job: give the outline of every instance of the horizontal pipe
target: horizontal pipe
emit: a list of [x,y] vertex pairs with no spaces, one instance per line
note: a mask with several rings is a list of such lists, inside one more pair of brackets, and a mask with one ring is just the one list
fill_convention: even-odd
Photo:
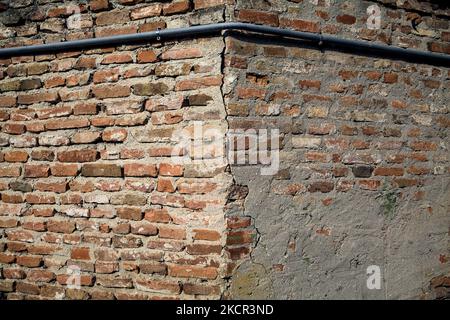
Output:
[[69,51],[83,50],[95,48],[137,44],[141,43],[162,42],[168,40],[176,40],[180,39],[219,34],[223,31],[229,30],[238,31],[246,31],[259,34],[301,40],[306,40],[311,42],[324,48],[338,48],[353,52],[362,51],[375,56],[381,55],[420,63],[450,67],[450,55],[441,54],[374,43],[368,41],[344,39],[338,37],[313,33],[297,31],[247,23],[233,22],[221,23],[170,29],[159,30],[150,32],[123,35],[100,38],[96,38],[19,47],[15,47],[0,49],[0,58],[6,58],[16,56],[22,56],[55,53]]

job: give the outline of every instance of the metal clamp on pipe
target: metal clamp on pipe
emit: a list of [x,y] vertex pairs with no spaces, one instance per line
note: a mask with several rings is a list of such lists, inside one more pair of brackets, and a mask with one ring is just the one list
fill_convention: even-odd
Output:
[[161,29],[158,27],[156,32],[157,36],[157,41],[161,41],[161,37],[160,33]]

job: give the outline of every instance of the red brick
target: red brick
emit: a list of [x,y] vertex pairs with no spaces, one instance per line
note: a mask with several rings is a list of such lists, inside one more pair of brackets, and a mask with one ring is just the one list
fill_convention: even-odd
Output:
[[27,221],[22,223],[22,227],[25,229],[30,230],[42,232],[42,231],[46,231],[46,223],[41,221]]
[[24,176],[28,178],[47,177],[49,176],[49,166],[47,165],[25,165],[24,170]]
[[122,219],[129,220],[139,221],[142,220],[143,216],[142,211],[140,208],[134,207],[120,207],[122,208],[117,208],[117,216]]
[[35,183],[34,188],[34,189],[38,191],[47,192],[64,193],[67,189],[67,182],[44,182],[40,181]]
[[8,162],[27,162],[28,158],[29,157],[27,152],[23,151],[9,151],[4,153],[4,160]]
[[122,172],[121,167],[113,164],[87,164],[83,165],[81,174],[86,177],[122,177]]
[[377,167],[374,172],[375,175],[378,176],[402,176],[404,173],[404,169],[402,168],[383,167],[382,167]]
[[190,1],[186,0],[180,0],[178,1],[172,2],[164,5],[163,8],[163,14],[166,15],[178,14],[187,12],[190,8]]
[[241,87],[237,88],[237,94],[240,99],[264,99],[266,94],[266,90],[265,89],[255,88],[244,88]]
[[97,160],[97,156],[98,154],[96,150],[88,149],[84,149],[80,150],[62,151],[57,154],[57,157],[58,161],[63,162],[94,162]]
[[176,91],[180,91],[193,90],[209,87],[214,86],[220,86],[222,83],[222,76],[207,76],[205,77],[193,78],[185,80],[181,80],[176,83]]
[[219,241],[221,237],[220,233],[219,232],[214,230],[200,229],[194,229],[193,231],[194,233],[193,238],[196,240],[216,241]]
[[214,295],[219,295],[220,293],[220,287],[215,285],[206,285],[198,284],[187,283],[183,284],[183,290],[185,294],[192,295],[203,295],[207,296]]
[[54,176],[61,176],[59,177],[66,176],[76,176],[78,173],[79,169],[78,164],[62,164],[58,163],[51,166],[51,174]]
[[73,114],[76,115],[93,115],[97,114],[98,110],[97,105],[96,103],[80,103],[74,106],[73,107]]
[[109,5],[109,1],[107,0],[90,0],[89,2],[89,6],[91,10],[95,12],[108,9]]
[[21,203],[23,202],[23,198],[21,194],[11,194],[3,193],[1,196],[1,200],[6,203]]
[[154,31],[160,29],[165,29],[166,27],[166,23],[163,21],[154,21],[156,22],[152,22],[141,24],[139,26],[139,32],[149,32]]
[[79,128],[88,127],[90,123],[88,119],[84,118],[80,119],[66,119],[50,120],[45,123],[45,128],[48,130],[53,130],[72,129]]
[[101,63],[104,64],[118,64],[129,63],[133,61],[133,60],[132,56],[128,53],[113,53],[104,57],[104,58]]
[[40,290],[39,286],[32,284],[20,282],[16,283],[16,291],[27,295],[38,295],[40,294]]
[[174,277],[189,278],[196,278],[208,280],[208,279],[212,280],[217,278],[218,273],[216,268],[212,267],[204,267],[184,265],[170,265],[169,268],[169,275]]
[[398,75],[394,73],[390,73],[388,72],[384,74],[384,82],[387,83],[394,83],[398,82]]
[[131,228],[131,233],[138,235],[151,236],[158,234],[158,228],[155,226],[151,224],[147,223],[142,223],[140,224],[132,225]]
[[325,181],[318,181],[320,182],[315,182],[310,184],[308,188],[308,191],[311,192],[319,192],[326,193],[331,192],[334,188],[334,184],[333,182]]
[[21,173],[21,169],[20,167],[10,166],[1,166],[0,169],[0,177],[19,177]]
[[170,282],[161,280],[141,279],[137,279],[136,282],[137,288],[145,291],[158,292],[169,294],[179,294],[181,290],[180,286],[178,283],[174,282]]
[[103,70],[96,71],[93,76],[93,82],[96,83],[116,82],[119,80],[119,71],[118,67],[113,69]]
[[164,60],[177,60],[184,59],[199,58],[203,56],[203,55],[202,51],[198,48],[185,48],[181,49],[171,49],[163,53],[161,57]]
[[72,248],[71,253],[71,259],[80,260],[90,260],[90,249],[88,248]]
[[407,168],[407,172],[410,174],[417,175],[425,175],[430,173],[431,171],[431,169],[427,167],[422,167],[413,165]]
[[11,254],[1,253],[0,254],[0,263],[5,264],[10,264],[15,262],[16,258],[16,256]]
[[436,151],[437,149],[437,144],[433,142],[425,141],[414,141],[416,142],[411,142],[410,145],[411,148],[416,151]]
[[88,131],[84,131],[82,132],[78,132],[72,137],[71,142],[75,144],[88,144],[93,143],[99,140],[101,135],[100,132]]
[[161,14],[162,8],[161,4],[155,4],[153,5],[149,5],[147,6],[134,9],[131,13],[131,19],[134,20],[158,16]]
[[16,262],[18,265],[25,266],[31,268],[40,267],[42,263],[42,258],[38,256],[19,256],[16,258]]
[[280,25],[281,27],[290,28],[300,31],[318,33],[320,30],[320,24],[317,22],[310,21],[298,19],[293,19],[281,18],[280,21]]
[[129,16],[130,14],[128,9],[116,9],[118,10],[113,10],[100,13],[97,14],[95,22],[97,26],[111,25],[116,24],[123,24],[129,21]]
[[31,282],[50,282],[55,279],[55,275],[53,272],[44,270],[32,270],[27,273],[27,280]]
[[18,224],[18,220],[14,219],[2,218],[0,220],[0,228],[13,228],[17,226]]
[[148,164],[149,165],[143,164],[125,164],[124,167],[124,172],[125,176],[138,177],[156,177],[157,175],[157,170],[156,165]]
[[241,231],[232,231],[228,232],[226,241],[227,245],[248,244],[253,243],[255,236],[254,231],[250,230],[245,230]]
[[107,129],[102,133],[102,137],[103,141],[108,142],[124,142],[126,139],[128,135],[128,131],[125,129]]
[[[79,279],[80,279],[80,285],[83,286],[92,286],[94,282],[94,279],[92,275],[88,275],[82,274]],[[64,285],[73,284],[75,283],[70,283],[70,280],[73,278],[69,276],[71,275],[63,274],[59,274],[61,275],[57,275],[56,279],[59,284]]]
[[3,274],[4,278],[9,279],[23,279],[26,277],[26,273],[23,270],[15,268],[11,268],[7,269],[3,269]]
[[159,229],[159,236],[160,238],[173,239],[182,240],[186,238],[186,232],[183,228],[179,227],[175,227],[164,225],[166,226],[160,226]]
[[356,17],[351,15],[345,14],[341,15],[338,15],[336,18],[336,20],[339,24],[340,23],[348,25],[352,25],[356,23]]
[[60,233],[64,233],[68,234],[72,233],[75,229],[75,223],[70,221],[59,221],[51,220],[47,222],[47,227],[48,231],[53,232]]
[[170,223],[172,220],[171,216],[168,213],[166,209],[150,209],[145,212],[145,219],[151,222],[164,223]]
[[51,195],[41,194],[27,194],[25,198],[26,202],[30,204],[55,204],[56,202],[55,196]]
[[54,215],[54,209],[52,208],[47,208],[39,209],[33,208],[35,209],[31,209],[31,214],[36,217],[50,217]]
[[18,135],[23,134],[26,130],[26,129],[25,125],[21,124],[8,123],[3,126],[2,131],[9,134],[13,134]]
[[159,166],[159,171],[160,175],[165,176],[173,176],[177,177],[178,176],[182,176],[183,174],[184,169],[183,166],[179,165],[174,165],[166,163],[161,163]]
[[127,25],[129,26],[109,27],[104,27],[96,28],[95,31],[95,37],[99,38],[104,37],[117,36],[119,35],[132,34],[137,32],[137,26],[135,25]]
[[57,101],[59,96],[56,92],[47,92],[45,93],[21,94],[18,95],[18,99],[17,100],[18,104],[22,104],[27,105],[43,102],[55,102]]
[[114,85],[101,85],[93,87],[92,91],[95,96],[100,99],[110,98],[125,97],[130,95],[131,94],[131,90],[130,86]]
[[0,107],[12,107],[16,106],[16,102],[17,100],[16,96],[9,96],[3,95],[1,96],[0,97]]
[[381,185],[381,182],[377,180],[359,180],[358,183],[361,189],[375,191],[379,189]]
[[253,23],[266,25],[277,26],[279,25],[278,15],[275,13],[259,11],[255,10],[241,9],[238,14],[238,19],[245,22],[249,22]]

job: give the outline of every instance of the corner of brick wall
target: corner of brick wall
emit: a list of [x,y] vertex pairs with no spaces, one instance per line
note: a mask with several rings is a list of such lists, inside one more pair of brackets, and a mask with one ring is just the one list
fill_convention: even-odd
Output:
[[[341,53],[268,41],[240,33],[228,33],[224,36],[151,45],[127,46],[0,60],[0,261],[1,265],[0,294],[6,299],[201,299],[274,297],[305,298],[330,296],[355,278],[348,269],[342,270],[343,278],[324,283],[322,275],[336,266],[313,267],[336,245],[345,246],[355,215],[335,220],[332,211],[365,213],[366,206],[382,218],[387,206],[380,200],[395,197],[399,204],[409,203],[416,216],[429,218],[418,229],[433,232],[440,237],[423,264],[444,276],[448,273],[449,253],[441,244],[448,239],[448,217],[442,210],[450,171],[448,155],[448,107],[449,69]],[[415,2],[416,8],[395,7],[388,1],[351,1],[330,5],[331,1],[285,1],[183,0],[148,3],[137,0],[94,0],[81,2],[44,1],[37,7],[30,1],[11,2],[9,7],[0,4],[0,46],[25,45],[132,33],[234,20],[337,35],[450,54],[448,10],[439,8],[439,17],[430,17],[430,6]],[[174,149],[173,136],[194,138],[194,121],[203,121],[204,129],[215,127],[225,140],[232,129],[280,129],[280,171],[273,177],[260,177],[257,169],[212,161],[222,145],[212,145],[201,161],[172,164],[170,156],[184,151]],[[380,4],[385,18],[380,31],[366,30],[367,5]],[[388,228],[417,228],[401,221],[408,213],[400,212],[395,224],[387,218],[380,223],[380,238]],[[442,297],[448,285],[435,273],[427,297]],[[67,288],[71,266],[81,271],[81,289]],[[417,289],[397,285],[393,297],[416,297]],[[359,261],[358,251],[336,257],[363,265],[371,260]],[[380,222],[368,214],[361,217],[361,223]],[[316,288],[300,277],[316,277]],[[412,284],[411,279],[395,279],[394,283]],[[417,29],[412,28],[411,20],[418,22]],[[394,237],[385,241],[405,241]],[[313,216],[319,220],[301,220]]]

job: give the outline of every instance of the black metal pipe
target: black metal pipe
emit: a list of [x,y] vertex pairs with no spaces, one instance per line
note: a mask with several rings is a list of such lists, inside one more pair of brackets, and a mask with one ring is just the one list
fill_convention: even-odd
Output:
[[311,42],[324,48],[343,48],[351,52],[362,51],[370,53],[372,55],[381,55],[400,59],[420,63],[450,67],[450,55],[397,47],[379,44],[367,41],[343,39],[338,37],[313,33],[297,31],[247,23],[233,22],[222,23],[171,29],[166,29],[143,33],[131,34],[100,38],[96,38],[19,47],[15,47],[0,49],[0,58],[6,58],[16,56],[20,56],[45,54],[68,51],[83,50],[102,47],[107,47],[123,45],[130,45],[142,43],[161,42],[168,40],[174,40],[186,38],[192,38],[200,36],[215,35],[227,30],[240,31],[245,31],[260,34],[300,40],[306,40]]

